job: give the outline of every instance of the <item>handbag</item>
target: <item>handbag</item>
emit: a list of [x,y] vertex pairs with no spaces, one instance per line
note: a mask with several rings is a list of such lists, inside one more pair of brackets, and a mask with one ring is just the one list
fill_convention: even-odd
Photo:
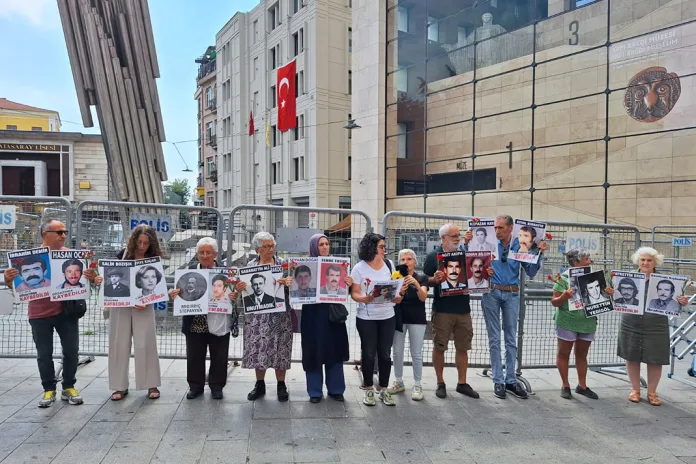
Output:
[[345,323],[349,314],[348,310],[346,309],[344,305],[335,303],[329,303],[329,321],[332,323]]
[[87,311],[87,307],[86,300],[83,299],[79,300],[72,300],[62,301],[61,303],[63,311],[67,317],[72,318],[78,319],[83,317]]

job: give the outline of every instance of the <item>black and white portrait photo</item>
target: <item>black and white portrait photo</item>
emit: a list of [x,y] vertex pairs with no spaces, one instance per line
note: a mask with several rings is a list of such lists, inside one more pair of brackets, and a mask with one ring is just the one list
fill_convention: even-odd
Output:
[[257,313],[261,311],[269,312],[273,310],[277,310],[275,294],[276,290],[275,280],[272,273],[272,267],[269,265],[253,266],[239,269],[238,278],[247,284],[246,288],[243,292],[242,297],[245,313]]
[[669,316],[675,316],[679,314],[680,309],[680,305],[677,299],[683,295],[683,287],[689,278],[686,276],[656,274],[652,273],[648,285],[647,304],[644,312]]
[[599,270],[594,272],[577,277],[578,284],[581,292],[584,305],[584,309],[587,317],[591,317],[614,310],[611,298],[606,292],[607,285],[605,275],[603,271]]
[[169,300],[162,262],[160,257],[142,259],[140,260],[135,260],[133,270],[131,277],[131,288],[134,288],[136,304],[145,305]]
[[616,270],[612,272],[612,285],[615,291],[613,299],[615,311],[633,314],[644,314],[645,274],[641,273]]
[[498,249],[494,226],[495,220],[485,220],[473,221],[469,220],[468,227],[472,232],[473,238],[468,245],[468,251],[489,251],[492,253],[493,259],[497,259]]
[[179,277],[176,284],[176,288],[180,289],[181,291],[178,296],[184,300],[190,302],[200,300],[206,293],[207,285],[207,279],[200,274],[192,271],[185,273]]
[[180,269],[175,271],[175,289],[180,290],[173,301],[173,316],[198,315],[208,314],[209,300],[208,282],[210,275],[210,270],[206,269]]
[[571,311],[584,309],[584,304],[577,278],[582,275],[587,274],[591,272],[591,266],[585,266],[583,267],[573,267],[568,269],[569,282],[569,286],[573,289],[574,293],[568,304],[570,312]]
[[130,269],[122,267],[121,268],[111,267],[106,269],[105,274],[105,279],[103,284],[104,288],[104,296],[109,297],[130,297],[130,289],[127,283],[130,281]]

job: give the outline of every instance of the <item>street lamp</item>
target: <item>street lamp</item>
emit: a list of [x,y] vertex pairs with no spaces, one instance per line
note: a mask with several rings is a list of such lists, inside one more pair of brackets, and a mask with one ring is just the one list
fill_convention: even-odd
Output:
[[193,172],[189,167],[181,153],[178,148],[176,143],[174,142],[169,142],[174,146],[185,165],[185,169],[182,170],[182,172]]
[[361,126],[357,124],[356,124],[354,119],[351,119],[347,121],[349,123],[342,127],[348,130],[358,129],[362,127]]

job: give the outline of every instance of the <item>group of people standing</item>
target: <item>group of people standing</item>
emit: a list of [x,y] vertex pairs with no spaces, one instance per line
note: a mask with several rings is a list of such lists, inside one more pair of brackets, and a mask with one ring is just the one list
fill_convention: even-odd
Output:
[[[467,382],[468,354],[474,337],[469,294],[442,296],[440,284],[446,280],[437,257],[440,253],[466,250],[474,235],[470,229],[463,234],[455,224],[444,224],[439,231],[441,245],[426,256],[422,272],[416,272],[418,257],[412,249],[398,251],[399,268],[407,270],[400,292],[390,301],[377,303],[368,290],[372,281],[390,281],[396,266],[388,257],[384,236],[368,232],[358,246],[359,261],[344,279],[351,298],[357,303],[356,326],[360,337],[363,403],[373,407],[378,400],[389,406],[395,405],[394,394],[406,391],[403,373],[405,339],[408,335],[413,371],[412,400],[422,400],[423,348],[427,323],[426,304],[429,288],[433,289],[432,317],[433,345],[432,358],[437,381],[436,397],[446,399],[447,391],[443,376],[445,353],[453,339],[458,377],[456,392],[475,399],[480,396]],[[278,401],[290,399],[285,377],[291,363],[293,332],[301,332],[302,362],[311,403],[322,402],[325,384],[329,398],[344,402],[345,383],[343,363],[350,358],[346,322],[332,317],[334,303],[303,304],[300,324],[290,304],[289,286],[298,273],[297,269],[277,282],[285,288],[286,312],[245,315],[242,367],[256,370],[256,383],[247,398],[252,401],[266,395],[265,371],[275,370]],[[498,256],[485,271],[490,281],[490,292],[482,294],[482,311],[487,329],[494,396],[504,399],[508,393],[520,398],[527,398],[527,392],[516,379],[517,328],[520,306],[520,271],[532,278],[538,272],[547,246],[543,240],[537,245],[540,256],[537,263],[520,262],[506,257],[520,249],[519,238],[513,238],[513,218],[499,215],[494,223]],[[110,310],[108,375],[112,401],[122,400],[129,392],[129,363],[133,344],[135,359],[135,387],[153,401],[160,397],[161,378],[153,305]],[[53,329],[60,335],[64,360],[61,398],[75,405],[83,402],[75,387],[79,340],[78,319],[67,317],[60,304],[47,298],[31,301],[28,310],[44,394],[38,406],[47,408],[56,400],[56,383],[53,362]],[[207,381],[213,398],[222,399],[226,382],[230,332],[235,330],[232,315],[213,313],[182,317],[182,331],[186,338],[188,400],[204,394],[206,355],[211,354]],[[656,391],[663,365],[669,364],[669,328],[666,316],[623,314],[618,341],[618,355],[626,360],[631,387],[629,401],[640,402],[640,363],[648,364],[648,403],[660,405]],[[574,392],[595,400],[599,396],[586,385],[587,357],[597,324],[596,318],[586,318],[583,311],[568,311],[568,301],[574,296],[565,272],[555,285],[551,304],[557,308],[555,315],[558,342],[557,365],[562,381],[561,397],[572,398],[568,376],[570,352],[574,349],[579,382]],[[162,255],[155,230],[145,224],[133,229],[125,249],[118,254],[118,259],[143,259]],[[259,232],[251,242],[258,255],[248,265],[282,265],[286,262],[275,254],[276,242],[271,233]],[[54,220],[41,224],[42,245],[52,250],[63,250],[67,232],[63,223]],[[197,262],[191,268],[207,269],[219,266],[217,241],[204,237],[196,245]],[[642,247],[633,256],[633,261],[648,278],[663,259],[653,248]],[[310,257],[330,256],[331,243],[324,234],[313,235],[309,245]],[[577,249],[566,252],[569,267],[590,266],[590,254]],[[240,281],[228,297],[241,308],[240,296],[247,284]],[[103,278],[89,268],[83,274],[94,285],[102,285]],[[19,271],[11,267],[3,273],[6,285],[11,286]],[[505,344],[505,370],[501,356],[502,338]],[[181,289],[170,290],[170,298],[177,298]],[[393,353],[395,378],[390,386]],[[683,296],[678,301],[683,307],[688,301]],[[374,386],[374,371],[378,374],[378,385]]]

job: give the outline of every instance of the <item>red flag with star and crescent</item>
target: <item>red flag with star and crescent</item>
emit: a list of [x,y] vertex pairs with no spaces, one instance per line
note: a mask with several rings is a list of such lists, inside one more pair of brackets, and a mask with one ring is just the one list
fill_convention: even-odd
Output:
[[296,127],[296,107],[295,84],[296,64],[295,59],[277,70],[277,86],[276,86],[278,110],[277,129],[283,132]]

